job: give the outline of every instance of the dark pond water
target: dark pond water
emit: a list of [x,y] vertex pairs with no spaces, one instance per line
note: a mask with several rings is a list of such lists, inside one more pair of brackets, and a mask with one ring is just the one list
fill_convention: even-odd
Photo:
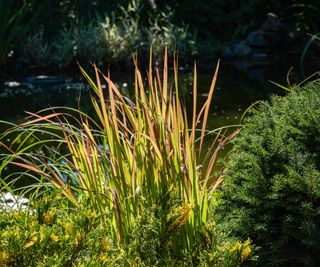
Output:
[[[210,129],[223,125],[238,124],[243,111],[255,101],[267,99],[273,94],[284,94],[283,90],[273,85],[269,80],[286,85],[286,77],[289,69],[293,66],[290,76],[291,83],[296,83],[303,80],[300,67],[298,63],[298,58],[289,58],[285,57],[273,62],[252,62],[244,61],[222,62],[214,95],[214,99],[209,120]],[[78,107],[80,98],[80,106],[82,110],[90,112],[89,88],[86,82],[79,79],[75,79],[59,77],[38,77],[26,77],[21,81],[8,81],[0,87],[0,120],[17,122],[23,119],[26,115],[25,111],[35,112],[48,107],[63,106]],[[199,101],[204,100],[209,89],[215,65],[214,61],[212,64],[198,68],[198,83]],[[180,70],[180,90],[182,89],[186,103],[191,99],[193,70],[187,67]],[[131,72],[127,75],[116,73],[111,73],[111,78],[119,87],[122,90],[129,93],[133,91],[133,76]],[[316,64],[313,62],[308,64],[309,68],[304,70],[307,76],[318,70]]]

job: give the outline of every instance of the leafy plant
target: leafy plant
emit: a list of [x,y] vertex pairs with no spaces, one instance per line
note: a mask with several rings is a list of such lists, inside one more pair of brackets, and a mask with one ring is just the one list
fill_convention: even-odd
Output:
[[215,217],[210,208],[207,223],[197,232],[198,238],[193,245],[193,251],[183,250],[177,250],[173,245],[174,239],[181,239],[184,234],[183,229],[177,227],[176,220],[181,215],[183,211],[179,205],[179,201],[170,195],[170,192],[166,192],[159,198],[158,202],[144,212],[132,232],[132,236],[128,250],[129,257],[138,259],[146,266],[231,266],[237,266],[243,263],[247,263],[255,259],[252,255],[253,247],[250,240],[242,242],[231,238],[220,226],[216,224]]
[[319,241],[319,196],[320,152],[319,125],[320,113],[319,109],[320,99],[319,91],[320,83],[318,79],[302,87],[298,86],[291,88],[289,94],[285,97],[273,97],[271,104],[261,102],[259,111],[255,111],[245,124],[243,129],[234,141],[234,147],[229,157],[227,165],[228,167],[222,189],[222,217],[231,231],[240,237],[250,237],[260,248],[260,265],[311,266],[318,266],[320,261],[319,254],[320,250]]
[[43,27],[41,27],[38,32],[33,35],[29,35],[26,39],[22,47],[22,55],[20,59],[24,62],[31,64],[35,64],[39,66],[46,64],[51,61],[52,51],[53,45],[46,41],[44,35],[44,31]]
[[177,25],[173,23],[174,11],[168,7],[163,11],[159,10],[153,10],[149,15],[149,22],[148,20],[149,27],[144,27],[144,32],[148,37],[147,44],[151,44],[156,55],[160,55],[161,52],[164,46],[168,47],[170,51],[176,50],[183,54],[189,52],[195,53],[196,49],[195,40],[191,35],[189,29],[187,25]]
[[121,258],[120,248],[114,245],[108,236],[109,232],[107,226],[99,224],[95,214],[88,210],[83,209],[79,210],[70,209],[60,194],[55,193],[41,197],[31,203],[33,210],[23,211],[9,211],[1,212],[0,225],[0,265],[5,266],[76,266],[90,265],[101,266],[120,265],[121,261],[125,261],[125,257]]
[[59,66],[68,65],[73,61],[77,60],[81,61],[86,60],[98,62],[100,63],[107,54],[108,45],[104,43],[103,36],[103,32],[101,28],[98,20],[93,20],[88,23],[86,23],[83,21],[76,20],[72,25],[63,27],[58,33],[57,38],[53,42],[54,51],[53,60],[53,64],[59,64]]

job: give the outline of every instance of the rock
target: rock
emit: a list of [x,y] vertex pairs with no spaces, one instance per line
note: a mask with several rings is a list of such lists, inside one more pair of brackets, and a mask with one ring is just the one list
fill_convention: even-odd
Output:
[[223,58],[231,59],[236,57],[233,51],[233,45],[229,45],[225,47],[223,51],[221,57],[222,55],[222,59]]
[[281,22],[280,18],[276,15],[273,13],[268,13],[267,16],[266,20],[264,22],[261,26],[260,29],[261,31],[270,32],[286,32],[287,30],[287,26]]
[[22,84],[20,82],[14,81],[7,81],[9,82],[5,82],[5,85],[9,87],[18,87]]
[[241,42],[241,43],[234,46],[233,52],[236,57],[249,57],[252,53],[252,48],[247,45],[243,42]]
[[266,19],[258,30],[252,32],[247,36],[246,40],[227,46],[224,50],[222,54],[223,58],[234,59],[248,59],[256,63],[256,62],[269,63],[271,57],[276,53],[287,47],[288,44],[291,44],[299,40],[301,40],[299,34],[288,30],[288,27],[282,22],[278,16],[273,13],[268,13]]
[[288,29],[287,29],[286,25],[282,23],[279,17],[273,13],[268,13],[265,21],[261,26],[259,30],[252,32],[248,35],[246,40],[248,46],[252,47],[256,47],[273,48],[281,46],[286,42],[286,37]]
[[246,72],[251,65],[251,62],[247,59],[239,59],[241,60],[237,60],[233,62],[233,66],[238,70]]
[[252,52],[252,48],[247,45],[245,41],[241,41],[240,43],[227,46],[224,50],[221,57],[226,58],[232,59],[237,58],[245,58],[250,56]]
[[31,76],[26,78],[26,83],[31,84],[53,84],[64,83],[67,81],[61,77],[55,76],[39,75],[37,76]]
[[268,54],[261,52],[256,53],[252,54],[251,59],[254,61],[263,61],[267,62],[268,58],[269,58]]
[[281,45],[281,41],[283,40],[283,35],[280,35],[276,33],[270,32],[266,32],[259,30],[258,31],[254,31],[249,34],[246,40],[248,46],[253,47],[273,48],[279,45]]
[[3,210],[24,210],[28,209],[28,205],[29,201],[27,198],[25,198],[13,195],[10,193],[4,193],[0,194],[0,211]]

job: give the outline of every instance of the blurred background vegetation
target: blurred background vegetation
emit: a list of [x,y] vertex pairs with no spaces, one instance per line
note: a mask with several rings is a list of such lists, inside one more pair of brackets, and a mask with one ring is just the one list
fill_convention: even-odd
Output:
[[177,48],[183,59],[187,60],[195,56],[207,57],[222,50],[226,43],[242,39],[251,31],[258,28],[265,19],[268,12],[274,12],[290,28],[304,33],[315,34],[319,32],[320,8],[320,2],[316,0],[305,1],[301,0],[251,0],[247,1],[233,0],[220,1],[216,0],[185,1],[162,0],[98,0],[92,1],[78,0],[74,1],[66,0],[21,0],[17,1],[3,0],[0,4],[0,47],[1,51],[0,66],[9,66],[22,69],[26,66],[31,67],[43,67],[52,66],[59,68],[73,65],[76,60],[84,62],[93,61],[100,63],[114,63],[125,64],[130,61],[132,51],[139,50],[144,54],[152,44],[155,54],[162,52],[163,46],[167,44],[170,52]]

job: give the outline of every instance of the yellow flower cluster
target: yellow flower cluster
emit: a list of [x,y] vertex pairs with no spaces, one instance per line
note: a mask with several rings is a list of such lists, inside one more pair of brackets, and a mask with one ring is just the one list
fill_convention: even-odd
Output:
[[35,236],[32,236],[29,242],[25,244],[23,248],[26,249],[32,247],[37,241],[37,236],[33,235]]
[[108,251],[110,246],[109,241],[107,237],[103,237],[101,240],[101,246],[103,251],[106,252]]
[[54,243],[58,242],[59,239],[58,236],[54,235],[56,234],[51,234],[50,237],[51,241],[56,242]]
[[47,212],[43,215],[43,222],[47,225],[51,224],[55,215],[56,211],[54,209],[52,210],[51,210]]
[[245,261],[251,253],[251,249],[250,246],[245,247],[242,251],[241,256],[241,261]]
[[244,243],[242,243],[238,241],[229,249],[229,252],[232,253],[237,252],[235,253],[240,253],[240,256],[241,262],[245,261],[251,253],[252,249],[251,251],[250,243],[251,245],[251,240],[247,239]]
[[0,252],[0,266],[7,266],[5,265],[7,258],[8,260],[8,254],[4,252]]
[[73,227],[71,222],[65,222],[67,223],[63,224],[64,232],[67,236],[68,235],[72,233]]

